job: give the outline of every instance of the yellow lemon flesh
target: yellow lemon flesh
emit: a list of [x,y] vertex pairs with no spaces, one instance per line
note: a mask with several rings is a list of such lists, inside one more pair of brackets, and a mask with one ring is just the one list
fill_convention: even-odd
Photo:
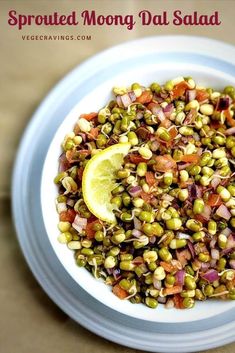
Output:
[[119,143],[111,146],[101,151],[90,159],[85,168],[82,180],[82,191],[84,200],[90,212],[100,219],[109,223],[116,223],[116,218],[113,212],[114,207],[111,203],[112,194],[111,193],[113,189],[117,186],[116,181],[116,173],[122,166],[124,158],[128,153],[131,146],[129,143]]

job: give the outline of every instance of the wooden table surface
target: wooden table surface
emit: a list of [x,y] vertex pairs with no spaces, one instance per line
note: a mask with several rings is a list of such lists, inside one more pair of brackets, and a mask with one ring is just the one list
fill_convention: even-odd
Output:
[[[13,163],[20,138],[35,109],[48,92],[66,73],[84,60],[98,52],[113,45],[129,40],[150,35],[173,34],[186,34],[206,36],[235,44],[234,27],[235,0],[162,1],[126,0],[67,1],[31,0],[0,0],[0,146],[0,240],[0,276],[1,280],[0,291],[0,353],[76,352],[103,352],[130,353],[136,351],[110,342],[91,333],[73,321],[51,301],[38,284],[32,275],[22,255],[17,242],[12,222],[11,209],[10,183]],[[172,25],[161,27],[148,27],[136,26],[134,30],[130,31],[125,28],[109,27],[42,27],[28,26],[20,31],[14,27],[10,27],[7,22],[9,10],[14,10],[22,14],[47,14],[57,11],[63,14],[69,14],[73,9],[80,12],[84,9],[95,9],[98,14],[136,14],[143,9],[148,9],[154,13],[160,13],[166,9],[170,14],[173,10],[180,9],[186,14],[196,11],[202,14],[210,14],[215,10],[219,11],[222,24],[217,27],[176,27]],[[21,35],[37,35],[35,34],[52,35],[72,34],[77,35],[90,35],[92,39],[83,41],[35,40],[23,40]],[[209,351],[216,353],[231,353],[235,351],[235,343]]]

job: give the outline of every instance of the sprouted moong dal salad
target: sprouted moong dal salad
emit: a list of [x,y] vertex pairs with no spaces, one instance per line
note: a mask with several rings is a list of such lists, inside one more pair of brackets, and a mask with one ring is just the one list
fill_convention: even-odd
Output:
[[235,299],[235,116],[235,88],[227,85],[222,92],[196,85],[192,78],[177,77],[161,86],[154,82],[148,88],[135,83],[129,88],[119,87],[113,88],[115,98],[98,112],[82,114],[76,123],[73,131],[67,134],[62,144],[63,152],[60,157],[59,172],[55,179],[59,192],[56,202],[59,219],[59,241],[72,249],[78,266],[85,267],[94,277],[103,279],[106,284],[112,286],[113,293],[121,299],[128,299],[133,303],[144,303],[151,308],[156,308],[159,302],[165,304],[167,308],[193,308],[196,299],[202,301],[210,298]]

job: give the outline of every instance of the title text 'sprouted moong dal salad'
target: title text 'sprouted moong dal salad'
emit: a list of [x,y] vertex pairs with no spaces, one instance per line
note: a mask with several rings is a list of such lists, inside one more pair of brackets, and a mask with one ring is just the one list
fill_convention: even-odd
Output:
[[63,152],[60,158],[60,170],[54,181],[60,190],[56,202],[60,220],[58,227],[60,231],[59,241],[75,251],[75,258],[78,265],[84,267],[97,278],[102,278],[106,284],[111,285],[113,293],[121,299],[128,299],[133,303],[144,303],[151,308],[156,308],[159,303],[164,303],[167,307],[192,308],[196,300],[205,300],[209,298],[235,299],[235,101],[235,87],[228,86],[221,92],[197,86],[192,78],[179,77],[161,86],[154,82],[147,88],[135,82],[130,88],[114,88],[115,98],[97,113],[82,114],[76,124],[73,131],[66,136],[62,144]]

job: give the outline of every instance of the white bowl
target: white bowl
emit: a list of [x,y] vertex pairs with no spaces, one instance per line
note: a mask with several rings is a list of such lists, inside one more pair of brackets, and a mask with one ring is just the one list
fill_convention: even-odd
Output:
[[234,48],[225,44],[203,38],[189,37],[155,37],[132,42],[122,45],[122,53],[119,47],[115,47],[105,53],[105,58],[112,61],[112,66],[107,60],[107,73],[102,69],[97,69],[102,63],[102,54],[92,59],[97,72],[86,86],[86,93],[83,97],[64,119],[52,140],[44,164],[41,185],[41,203],[44,222],[50,242],[58,258],[72,278],[93,297],[114,310],[138,319],[158,322],[179,323],[207,319],[226,312],[235,307],[235,301],[216,301],[197,302],[194,308],[190,310],[165,309],[162,304],[155,310],[150,309],[142,304],[134,305],[127,301],[120,300],[110,292],[112,288],[97,280],[86,270],[77,266],[74,259],[73,252],[57,241],[58,233],[58,216],[55,206],[55,199],[57,195],[57,188],[54,184],[53,180],[58,171],[58,159],[61,152],[60,146],[66,133],[71,132],[80,114],[100,110],[111,98],[112,86],[124,86],[136,82],[147,85],[154,81],[161,83],[178,76],[192,76],[198,84],[220,89],[227,85],[235,85],[235,74],[234,65],[235,61]]

